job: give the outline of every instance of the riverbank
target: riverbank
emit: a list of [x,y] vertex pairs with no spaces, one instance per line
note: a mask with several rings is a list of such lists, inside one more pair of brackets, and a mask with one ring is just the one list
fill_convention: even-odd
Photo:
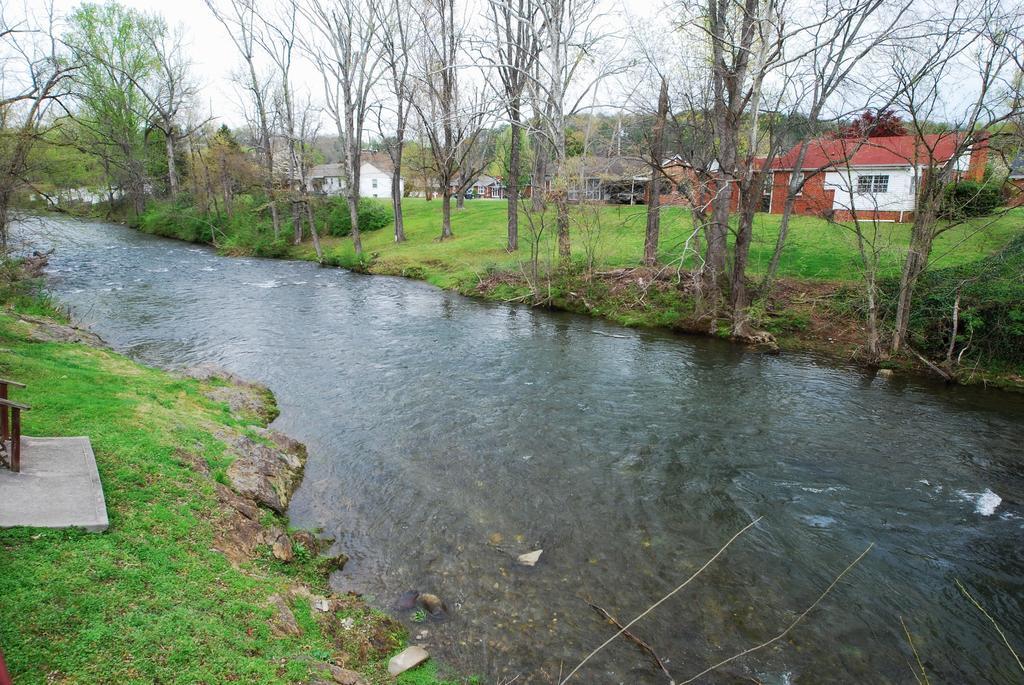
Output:
[[[709,332],[708,320],[696,317],[684,249],[693,227],[688,211],[675,206],[663,209],[658,268],[639,267],[646,210],[643,206],[594,205],[573,225],[575,269],[567,272],[550,267],[557,262],[551,229],[538,237],[542,284],[530,284],[530,223],[520,220],[520,252],[510,254],[503,248],[507,205],[504,201],[474,200],[452,215],[454,238],[438,242],[440,203],[408,198],[405,205],[406,242],[397,245],[388,229],[363,233],[364,256],[357,260],[350,239],[327,236],[321,240],[325,262],[365,273],[415,278],[469,296],[495,301],[522,302],[604,318],[624,326],[666,329],[685,334],[730,336],[726,323]],[[959,366],[951,370],[958,382],[1024,391],[1024,332],[1017,319],[1024,320],[1024,287],[1015,276],[1015,265],[1024,265],[1024,207],[996,217],[981,217],[952,228],[937,237],[931,271],[921,281],[911,331],[915,345],[925,354],[940,359],[948,350],[948,332],[957,293],[964,290],[957,350],[970,348]],[[816,217],[794,216],[775,287],[769,295],[757,297],[750,313],[757,327],[770,333],[782,351],[814,353],[846,362],[860,360],[866,336],[859,258],[853,232]],[[886,308],[895,300],[884,291],[896,287],[910,232],[907,223],[881,226],[879,271]],[[749,268],[754,289],[767,268],[778,233],[778,215],[757,214]],[[883,362],[883,369],[934,376],[918,357],[906,354]],[[307,242],[288,249],[287,257],[316,261],[313,245]],[[971,359],[981,349],[985,356]]]
[[[329,542],[307,532],[290,530],[283,512],[301,477],[306,452],[300,444],[266,427],[277,411],[271,392],[206,366],[180,376],[142,366],[105,348],[93,334],[74,328],[41,298],[7,287],[0,310],[0,376],[23,380],[29,387],[17,398],[33,406],[25,415],[24,430],[30,435],[90,436],[107,499],[110,528],[105,534],[25,528],[0,530],[3,570],[0,576],[0,643],[15,683],[71,682],[92,683],[156,682],[341,683],[370,685],[396,681],[387,674],[387,661],[407,644],[404,626],[354,597],[331,595],[326,575],[343,564],[346,557]],[[430,664],[402,675],[398,683],[437,684],[436,667]]]

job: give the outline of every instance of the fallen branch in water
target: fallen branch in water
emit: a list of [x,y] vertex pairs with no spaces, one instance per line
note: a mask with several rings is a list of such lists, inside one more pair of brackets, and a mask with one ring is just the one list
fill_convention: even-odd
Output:
[[649,644],[622,626],[623,625],[605,609],[588,600],[585,600],[587,604],[606,620],[620,629],[623,636],[635,644],[653,660],[666,676],[670,682],[674,684],[674,680],[663,661]]
[[917,669],[911,669],[916,681],[921,685],[929,685],[929,679],[927,673],[914,643],[911,635],[901,615],[899,619],[904,631],[917,663],[917,665],[920,670],[921,677],[918,677]]
[[956,381],[955,377],[951,374],[942,369],[915,350],[905,344],[905,348],[909,351],[928,367],[928,368],[941,377],[948,383],[955,383]]
[[709,566],[738,538],[763,519],[763,517],[759,517],[749,523],[734,535],[710,558],[695,572],[681,584],[627,624],[614,635],[603,643],[589,654],[563,679],[559,680],[559,685],[563,685],[589,660],[632,626],[674,595],[684,588]]
[[956,584],[960,590],[965,596],[993,625],[1003,642],[1014,658],[1019,668],[1024,672],[1024,665],[1020,657],[1011,645],[1001,628],[995,620],[973,597],[962,584],[959,579],[955,579]]
[[786,635],[824,599],[846,574],[864,558],[874,546],[873,541],[866,549],[843,570],[809,607],[800,614],[780,633],[766,641],[731,656],[709,667],[686,680],[682,681],[679,685],[686,685],[735,660],[766,647],[781,639]]

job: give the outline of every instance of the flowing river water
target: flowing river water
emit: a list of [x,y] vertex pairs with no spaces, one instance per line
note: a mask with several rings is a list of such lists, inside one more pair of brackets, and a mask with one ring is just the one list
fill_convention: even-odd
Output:
[[[590,318],[470,300],[415,281],[360,275],[298,262],[221,257],[206,249],[100,223],[47,219],[30,227],[40,241],[58,248],[49,266],[52,294],[119,351],[166,369],[210,361],[270,386],[283,410],[275,427],[308,444],[310,459],[288,515],[295,526],[324,529],[352,559],[331,581],[338,591],[357,590],[385,611],[408,589],[441,595],[450,610],[446,621],[414,623],[411,613],[394,612],[432,654],[460,672],[481,674],[486,682],[553,683],[614,632],[584,601],[590,599],[624,621],[631,619],[690,575],[749,521],[764,517],[688,586],[637,624],[633,631],[651,644],[678,681],[782,631],[871,542],[874,549],[783,640],[730,664],[701,682],[826,683],[912,683],[914,659],[899,620],[905,621],[927,673],[937,683],[1020,682],[1021,672],[989,621],[958,592],[959,578],[1021,649],[1024,638],[1024,396],[934,385],[920,379],[887,379],[803,355],[763,356],[718,341],[625,329]],[[589,662],[573,681],[580,683],[664,683],[668,681],[635,645],[619,639]],[[544,553],[534,569],[515,565],[515,555],[540,548]]]

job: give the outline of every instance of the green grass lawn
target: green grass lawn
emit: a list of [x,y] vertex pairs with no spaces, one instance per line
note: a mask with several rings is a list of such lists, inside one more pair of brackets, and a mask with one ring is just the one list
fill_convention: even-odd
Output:
[[[210,432],[225,425],[246,431],[248,424],[202,394],[202,384],[135,364],[118,354],[81,345],[31,342],[22,322],[0,307],[0,376],[27,382],[27,390],[17,392],[16,399],[33,405],[24,418],[24,432],[42,436],[89,436],[95,452],[109,512],[110,528],[105,534],[25,528],[0,530],[0,644],[16,683],[275,683],[308,681],[308,659],[324,660],[351,648],[349,667],[361,670],[371,683],[395,682],[384,671],[389,653],[358,654],[358,645],[338,645],[313,618],[308,602],[297,598],[294,608],[303,636],[278,638],[270,632],[267,598],[299,580],[323,591],[326,580],[312,559],[284,565],[267,552],[241,571],[212,549],[219,513],[213,477],[197,472],[182,455],[185,451],[205,460],[214,474],[225,467],[224,445]],[[402,628],[356,602],[351,615],[358,626],[387,631],[387,643],[397,650],[405,640]],[[433,665],[405,676],[398,682],[435,683]]]
[[[499,200],[470,200],[462,211],[453,210],[453,239],[437,243],[440,234],[441,202],[409,197],[403,202],[407,242],[395,245],[391,227],[363,234],[364,251],[376,255],[373,272],[401,273],[416,269],[415,274],[443,287],[451,287],[493,270],[517,270],[529,257],[530,230],[525,215],[520,222],[520,252],[513,256],[505,252],[507,202]],[[647,207],[599,205],[573,209],[572,237],[574,255],[580,259],[592,254],[598,266],[609,268],[635,266],[642,256]],[[793,217],[788,242],[780,266],[781,276],[821,280],[856,280],[860,275],[853,232],[815,217]],[[949,266],[978,259],[995,252],[1024,228],[1024,207],[996,219],[986,218],[949,230],[936,241],[933,267]],[[678,259],[693,229],[688,210],[680,208],[664,208],[662,216],[662,230],[659,252],[662,263]],[[756,216],[750,258],[750,273],[755,276],[766,269],[777,239],[779,215],[760,214]],[[899,273],[911,227],[906,224],[884,224],[881,229],[888,247],[883,258],[883,276]],[[350,238],[328,238],[324,240],[326,254],[344,264],[355,263]],[[545,259],[554,259],[553,225],[550,221],[541,240],[541,252]],[[294,249],[293,257],[312,258],[312,246],[305,244]]]

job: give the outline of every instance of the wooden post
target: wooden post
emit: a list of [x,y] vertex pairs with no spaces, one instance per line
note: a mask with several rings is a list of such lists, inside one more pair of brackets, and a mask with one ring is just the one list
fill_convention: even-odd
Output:
[[16,473],[20,472],[20,441],[21,437],[20,422],[20,408],[14,407],[12,411],[11,450],[10,451],[11,459],[10,463],[12,472]]
[[[0,401],[0,447],[8,439],[8,407],[4,406]],[[7,383],[0,381],[0,400],[8,400],[8,388]]]

